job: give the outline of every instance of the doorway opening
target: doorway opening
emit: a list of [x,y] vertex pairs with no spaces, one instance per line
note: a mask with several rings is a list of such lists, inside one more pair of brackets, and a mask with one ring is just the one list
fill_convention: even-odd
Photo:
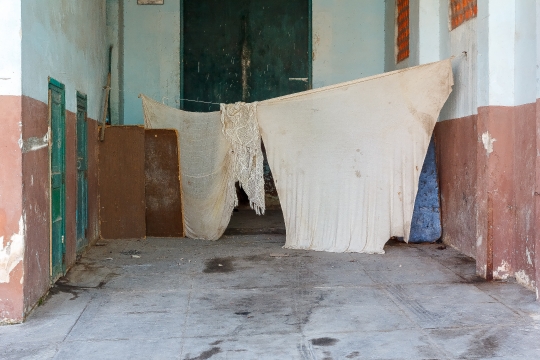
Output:
[[[202,112],[220,111],[219,103],[250,102],[260,101],[312,89],[311,18],[311,0],[225,0],[202,0],[197,2],[182,1],[181,71],[180,108],[187,111]],[[258,217],[249,207],[249,202],[243,190],[237,187],[239,205],[233,214],[226,234],[241,233],[284,233],[285,229],[277,192],[268,162],[265,157],[264,165],[266,216]]]

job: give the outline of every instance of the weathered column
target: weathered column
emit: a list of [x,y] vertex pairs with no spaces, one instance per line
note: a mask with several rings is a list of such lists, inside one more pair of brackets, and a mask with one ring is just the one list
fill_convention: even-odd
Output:
[[25,241],[25,218],[23,213],[22,196],[22,128],[21,124],[22,108],[21,55],[21,7],[20,0],[0,0],[0,69],[0,220],[0,324],[18,322],[22,321],[24,314],[24,301],[23,288],[24,276],[23,261]]

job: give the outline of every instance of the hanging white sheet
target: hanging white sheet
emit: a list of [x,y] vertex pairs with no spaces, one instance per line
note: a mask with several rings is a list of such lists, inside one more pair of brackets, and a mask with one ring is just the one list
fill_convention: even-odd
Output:
[[[286,248],[339,252],[383,253],[384,244],[393,236],[408,238],[420,172],[437,117],[451,90],[453,83],[450,59],[261,102],[256,105],[258,123],[276,185],[286,224]],[[193,238],[216,240],[224,233],[237,200],[234,183],[238,178],[234,171],[231,138],[224,135],[219,112],[193,113],[170,108],[142,95],[146,127],[151,128],[165,128],[178,130],[184,217],[186,236]],[[251,199],[255,208],[259,208],[255,190]],[[256,171],[250,174],[255,185],[259,179]],[[254,109],[255,105],[240,104],[244,110]],[[252,111],[242,111],[242,116],[251,118]],[[257,149],[246,150],[246,154],[258,155]],[[222,109],[234,110],[234,105],[223,105]]]
[[450,92],[453,82],[450,59],[439,62],[410,68],[336,85],[259,102],[257,116],[270,167],[274,178],[285,220],[286,230],[286,248],[339,252],[384,253],[383,246],[393,235],[408,240],[420,172],[438,115]]
[[181,177],[184,224],[186,236],[195,239],[216,240],[220,238],[228,225],[233,210],[237,202],[236,191],[232,177],[230,163],[231,159],[230,154],[231,146],[223,134],[220,112],[198,113],[184,111],[172,108],[141,95],[146,128],[173,129],[177,130]]

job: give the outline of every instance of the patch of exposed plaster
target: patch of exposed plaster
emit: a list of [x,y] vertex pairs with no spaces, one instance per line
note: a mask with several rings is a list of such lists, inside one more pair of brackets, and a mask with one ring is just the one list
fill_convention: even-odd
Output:
[[493,277],[497,279],[501,279],[504,280],[508,278],[509,277],[510,269],[510,264],[507,262],[503,260],[501,266],[498,267],[496,271],[495,269],[493,272]]
[[48,146],[49,134],[47,133],[42,137],[41,138],[35,137],[31,137],[26,140],[22,141],[22,144],[20,144],[23,153],[26,153],[44,148]]
[[521,270],[515,273],[515,275],[516,281],[520,284],[532,290],[534,289],[535,285],[535,281],[530,279],[530,277],[526,274],[524,270]]
[[23,261],[25,232],[25,217],[23,214],[19,222],[19,229],[18,233],[12,235],[10,239],[4,247],[4,236],[0,237],[0,283],[10,283],[10,274],[19,263]]
[[483,239],[482,236],[480,236],[477,238],[476,245],[478,247],[480,247],[482,243]]
[[482,134],[482,142],[486,151],[487,156],[489,156],[489,154],[493,152],[493,144],[496,140],[495,138],[491,137],[491,135],[487,130],[486,132]]
[[527,262],[529,265],[533,265],[530,251],[529,251],[527,247],[526,250]]

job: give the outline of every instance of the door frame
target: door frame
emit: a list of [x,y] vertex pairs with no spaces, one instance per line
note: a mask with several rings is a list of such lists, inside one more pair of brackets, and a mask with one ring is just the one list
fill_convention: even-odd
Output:
[[[53,253],[53,247],[54,243],[53,234],[53,213],[52,170],[53,129],[52,122],[52,87],[58,88],[61,92],[62,99],[61,102],[61,110],[62,134],[64,146],[63,145],[62,163],[63,175],[65,178],[66,164],[66,151],[65,147],[66,133],[65,95],[65,85],[54,79],[55,78],[48,77],[48,117],[49,165],[48,169],[49,179],[49,223],[50,265],[50,278],[51,282],[55,282],[57,275],[62,276],[66,271],[65,261],[62,262],[60,274],[54,274]],[[61,209],[62,215],[62,235],[64,238],[61,245],[62,259],[65,259],[66,249],[65,239],[66,231],[66,224],[65,220],[66,206],[65,179],[64,177]]]
[[[76,119],[76,157],[77,191],[76,224],[76,251],[78,255],[88,244],[87,234],[88,226],[88,180],[87,176],[88,170],[88,135],[87,120],[88,106],[87,95],[77,90],[76,95],[77,108]],[[79,118],[78,114],[80,110],[84,112],[84,120],[85,124],[84,129],[86,133],[84,137],[85,143],[85,149],[84,153],[86,166],[85,167],[85,174],[86,198],[83,204],[78,203],[80,199],[79,176],[79,168],[78,164],[79,158]],[[79,243],[79,226],[80,221],[85,221],[84,234],[84,240],[82,244]],[[78,217],[81,211],[80,207],[81,205],[86,207],[83,211],[85,215],[83,220]]]
[[[180,76],[180,88],[179,95],[180,93],[179,108],[183,110],[184,89],[184,68],[183,64],[184,60],[184,0],[180,0],[180,60],[179,64],[180,70],[179,72]],[[312,0],[308,0],[308,90],[313,89],[313,37],[312,30],[313,25],[312,16]]]

